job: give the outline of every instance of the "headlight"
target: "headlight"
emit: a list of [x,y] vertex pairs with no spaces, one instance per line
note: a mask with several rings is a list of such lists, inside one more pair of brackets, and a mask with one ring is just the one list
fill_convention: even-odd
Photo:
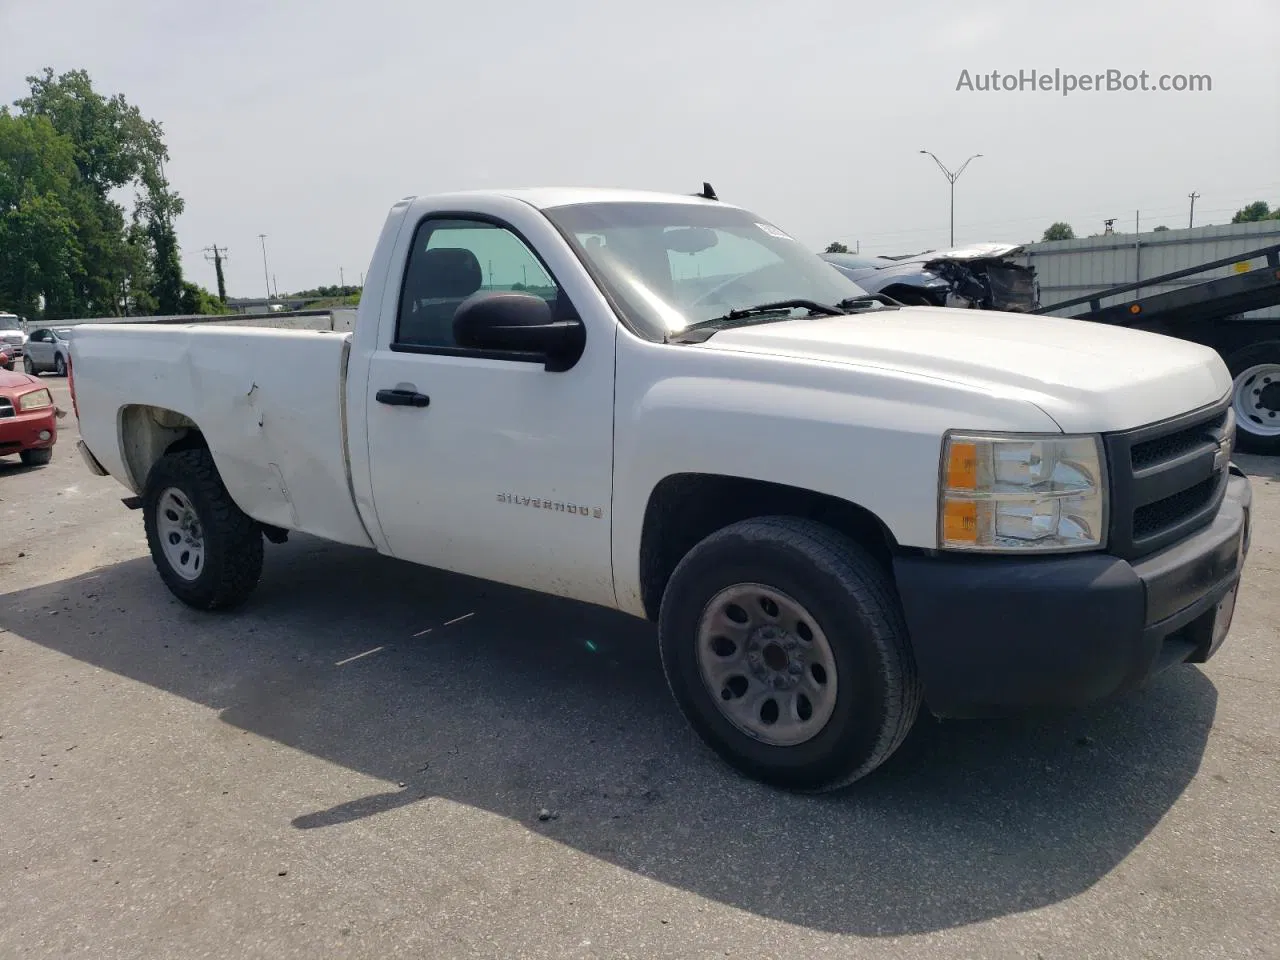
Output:
[[1097,436],[981,435],[950,433],[943,442],[938,538],[941,549],[995,552],[1060,552],[1098,548],[1104,544],[1107,515],[1105,460],[1100,440]]
[[40,409],[52,406],[52,399],[48,388],[29,392],[19,398],[19,407],[20,411],[27,411]]

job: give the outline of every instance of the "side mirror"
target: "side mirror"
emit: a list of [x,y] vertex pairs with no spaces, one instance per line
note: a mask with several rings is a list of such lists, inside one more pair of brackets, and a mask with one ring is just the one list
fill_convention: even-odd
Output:
[[454,339],[459,346],[470,349],[521,352],[542,355],[548,372],[565,372],[577,363],[585,347],[585,329],[580,319],[554,320],[550,304],[539,296],[516,291],[482,291],[472,295],[461,303],[455,313],[453,323]]

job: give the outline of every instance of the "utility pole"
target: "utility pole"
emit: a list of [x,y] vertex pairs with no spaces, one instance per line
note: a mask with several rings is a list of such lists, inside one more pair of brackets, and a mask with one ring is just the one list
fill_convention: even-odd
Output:
[[340,275],[340,290],[345,290],[345,281],[343,269],[340,265],[339,269]]
[[228,252],[227,248],[220,248],[215,244],[210,247],[204,247],[205,259],[213,263],[215,267],[219,299],[226,303],[227,297],[222,261],[227,258]]
[[1191,228],[1194,224],[1194,208],[1195,200],[1201,196],[1197,192],[1193,192],[1188,195],[1190,202],[1190,207],[1188,227]]
[[[1135,237],[1134,241],[1135,259],[1135,282],[1141,283],[1141,265],[1140,210],[1135,210]],[[1135,299],[1140,298],[1141,294],[1141,286],[1135,288],[1134,295]]]
[[264,234],[258,234],[262,246],[264,269],[264,281],[266,285],[267,293],[267,299],[270,300],[272,295],[271,291],[270,274],[268,268],[267,253],[266,251],[265,240],[268,236]]
[[950,246],[955,247],[954,230],[954,199],[955,183],[968,165],[972,159],[982,157],[982,154],[977,154],[970,157],[953,173],[930,151],[922,149],[918,152],[932,157],[950,184]]

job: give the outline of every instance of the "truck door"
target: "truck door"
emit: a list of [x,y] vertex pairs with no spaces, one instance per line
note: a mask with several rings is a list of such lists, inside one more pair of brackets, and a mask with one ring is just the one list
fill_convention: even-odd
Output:
[[[587,323],[586,351],[572,369],[553,373],[527,357],[458,347],[452,333],[452,317],[459,303],[478,290],[524,289],[564,309],[574,309],[550,269],[511,226],[487,217],[451,214],[427,217],[414,227],[389,344],[382,336],[370,359],[366,401],[371,486],[378,522],[390,553],[404,560],[609,606],[614,603],[610,545],[615,331]],[[390,405],[377,399],[378,391],[408,391],[426,398],[422,405]]]

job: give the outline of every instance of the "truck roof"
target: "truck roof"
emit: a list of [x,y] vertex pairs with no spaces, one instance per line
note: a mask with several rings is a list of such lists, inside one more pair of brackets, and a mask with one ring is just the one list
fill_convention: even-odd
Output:
[[710,200],[699,196],[651,191],[590,187],[542,187],[538,188],[494,189],[450,192],[431,195],[428,199],[456,198],[486,196],[504,196],[523,201],[541,210],[585,203],[608,203],[631,202],[707,204],[714,203],[723,206],[734,206],[717,200]]

